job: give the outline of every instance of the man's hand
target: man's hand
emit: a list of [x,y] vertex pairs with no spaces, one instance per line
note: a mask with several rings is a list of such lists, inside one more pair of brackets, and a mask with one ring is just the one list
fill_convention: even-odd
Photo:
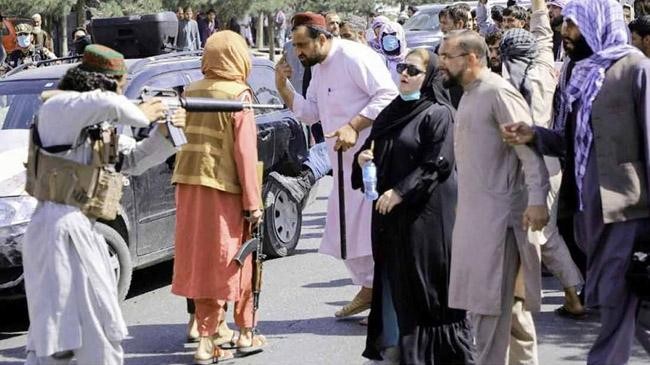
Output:
[[527,144],[533,141],[535,134],[533,127],[523,122],[517,123],[512,123],[501,125],[501,133],[503,141],[511,145],[520,145]]
[[[186,110],[183,108],[178,108],[172,116],[171,121],[172,125],[180,129],[184,129],[186,125]],[[159,129],[163,135],[163,136],[168,137],[169,133],[165,119],[158,120],[159,125]]]
[[261,209],[255,209],[257,210],[249,211],[249,212],[245,219],[251,224],[251,228],[253,228],[257,226],[257,225],[261,223],[263,214]]
[[279,90],[287,88],[287,80],[292,76],[292,70],[290,66],[287,62],[283,55],[277,63],[275,67],[275,78],[276,86]]
[[346,151],[355,145],[358,139],[359,135],[357,131],[348,123],[334,132],[325,135],[326,138],[331,138],[338,137],[334,147],[335,152],[340,150]]
[[167,109],[166,105],[159,99],[151,99],[153,100],[143,102],[138,105],[147,118],[150,122],[154,122],[165,118]]
[[186,118],[187,114],[185,109],[183,108],[179,108],[174,111],[174,113],[171,119],[171,123],[176,127],[182,129],[184,129],[186,125]]
[[380,215],[385,215],[391,212],[394,208],[396,206],[401,203],[403,199],[398,193],[392,189],[385,192],[377,201],[375,208]]
[[534,231],[539,231],[543,229],[547,224],[549,220],[548,208],[544,205],[537,205],[535,206],[528,206],[523,215],[523,226],[524,230],[528,230],[529,227]]

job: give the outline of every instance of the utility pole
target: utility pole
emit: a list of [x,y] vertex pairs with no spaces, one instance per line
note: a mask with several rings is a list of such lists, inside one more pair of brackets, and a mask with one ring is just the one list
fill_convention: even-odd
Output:
[[264,19],[265,15],[263,11],[258,14],[257,20],[256,35],[256,45],[258,50],[262,50],[264,43]]
[[76,12],[77,27],[83,27],[85,23],[86,19],[85,12],[86,14],[86,5],[87,1],[85,0],[77,0],[76,7],[75,5],[76,11]]
[[68,44],[67,39],[68,41],[67,26],[67,17],[70,12],[70,7],[66,5],[62,8],[62,12],[60,14],[60,37],[61,45],[60,50],[60,55],[64,57],[68,54]]
[[275,24],[273,16],[269,13],[268,17],[269,49],[269,58],[271,61],[275,61],[275,43],[274,28]]

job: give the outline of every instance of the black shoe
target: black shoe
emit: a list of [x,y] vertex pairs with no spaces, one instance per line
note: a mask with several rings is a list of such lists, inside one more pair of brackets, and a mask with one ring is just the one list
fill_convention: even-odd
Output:
[[300,203],[307,195],[311,189],[312,185],[313,185],[311,177],[310,171],[306,171],[308,172],[303,172],[300,176],[296,177],[291,177],[285,176],[277,172],[273,172],[269,174],[269,178],[274,180],[288,192],[296,202]]

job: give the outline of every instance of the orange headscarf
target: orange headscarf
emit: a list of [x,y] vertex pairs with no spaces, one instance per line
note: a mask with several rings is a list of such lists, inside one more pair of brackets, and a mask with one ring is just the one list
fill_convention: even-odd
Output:
[[243,37],[232,31],[226,30],[217,32],[212,35],[207,39],[202,58],[202,72],[207,79],[220,79],[245,83],[251,71],[251,61],[247,45]]

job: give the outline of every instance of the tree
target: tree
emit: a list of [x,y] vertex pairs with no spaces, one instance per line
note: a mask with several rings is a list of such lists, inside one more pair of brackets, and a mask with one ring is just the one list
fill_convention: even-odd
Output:
[[305,11],[322,12],[335,11],[341,13],[345,13],[359,15],[372,15],[380,5],[393,5],[399,2],[396,0],[386,0],[379,2],[372,0],[312,0],[296,1],[294,0],[293,7],[298,11]]

